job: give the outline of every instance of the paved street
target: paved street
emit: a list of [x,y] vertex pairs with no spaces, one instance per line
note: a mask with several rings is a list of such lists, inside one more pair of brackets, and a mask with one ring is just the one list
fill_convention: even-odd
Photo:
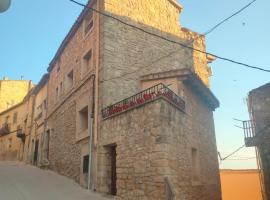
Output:
[[59,175],[51,171],[38,169],[38,168],[14,162],[0,162],[0,200],[107,200],[109,199],[102,196],[88,191],[83,189],[77,184],[73,181],[65,177]]

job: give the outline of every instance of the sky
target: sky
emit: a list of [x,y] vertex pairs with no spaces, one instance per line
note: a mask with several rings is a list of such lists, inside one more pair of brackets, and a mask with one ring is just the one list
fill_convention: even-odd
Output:
[[[26,0],[22,1],[18,0],[13,0],[10,9],[4,13],[0,13],[0,78],[7,76],[11,79],[20,79],[22,75],[24,79],[32,80],[37,83],[48,66],[59,46],[62,41],[79,14],[82,8],[72,3],[68,0]],[[249,118],[246,103],[246,98],[249,91],[262,85],[270,81],[270,73],[250,69],[224,61],[216,60],[211,65],[213,75],[211,78],[211,89],[220,101],[220,107],[214,112],[216,132],[217,146],[222,158],[244,144],[243,130],[233,125],[242,125],[232,119],[234,118],[245,120]],[[229,58],[249,64],[265,68],[270,69],[269,56],[270,36],[270,25],[268,21],[270,18],[270,0],[259,0],[243,12],[224,24],[206,37],[207,51],[217,55]],[[228,0],[224,1],[218,0],[205,0],[201,1],[189,0],[180,0],[179,2],[184,8],[180,16],[180,25],[200,33],[203,33],[225,18],[229,16],[252,0]],[[228,160],[223,161],[219,164],[221,168],[241,169],[243,168],[257,168],[254,151],[254,148],[244,148]],[[81,0],[83,4],[87,0]]]

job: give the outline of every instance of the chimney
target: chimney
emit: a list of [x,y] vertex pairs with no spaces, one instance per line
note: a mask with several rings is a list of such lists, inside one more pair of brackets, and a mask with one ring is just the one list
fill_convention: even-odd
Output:
[[4,80],[6,81],[10,79],[6,76],[4,76],[3,79]]

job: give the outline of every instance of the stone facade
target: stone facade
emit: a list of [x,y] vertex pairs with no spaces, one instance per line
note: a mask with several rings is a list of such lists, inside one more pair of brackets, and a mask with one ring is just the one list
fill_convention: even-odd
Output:
[[[29,134],[30,132],[32,123],[31,122],[31,114],[32,108],[31,110],[32,100],[34,100],[30,97],[26,97],[22,102],[0,113],[0,123],[3,130],[4,124],[8,124],[8,129],[7,134],[2,134],[0,137],[0,160],[18,160],[23,161],[25,157],[24,158],[24,153],[27,147],[25,144],[25,135]],[[18,130],[22,130],[23,138],[18,138],[17,135],[18,134]]]
[[[28,96],[28,118],[27,123],[31,123],[27,130],[24,152],[24,161],[43,167],[47,167],[61,174],[74,179],[84,187],[90,186],[95,191],[116,195],[118,200],[135,199],[206,199],[216,200],[220,199],[220,186],[213,116],[214,109],[218,107],[219,103],[209,89],[209,78],[211,71],[208,64],[213,58],[169,42],[136,29],[129,27],[110,18],[100,15],[85,8],[82,12],[59,48],[55,56],[49,65],[46,83],[39,83],[36,88]],[[203,36],[182,27],[179,23],[179,16],[183,7],[173,0],[100,0],[89,1],[88,5],[124,21],[154,33],[205,51],[205,42]],[[119,115],[105,120],[102,115],[102,109],[114,103],[155,85],[161,83],[167,85],[173,92],[174,97],[183,99],[185,103],[185,110],[180,110],[172,103],[161,98]],[[39,110],[46,99],[46,109]]]
[[[58,54],[51,63],[48,69],[49,73],[48,88],[48,101],[47,124],[46,131],[50,130],[50,147],[49,156],[50,168],[64,175],[72,178],[81,183],[81,185],[86,186],[86,173],[83,172],[83,157],[89,155],[89,135],[90,127],[89,116],[91,115],[93,107],[93,85],[95,82],[94,72],[95,72],[98,53],[97,25],[97,14],[84,10],[78,19],[78,23],[72,28],[77,30],[69,33],[73,36],[68,35],[69,41],[65,47],[58,50]],[[86,31],[89,24],[92,25],[86,34]],[[69,76],[72,71],[72,84]]]
[[[111,180],[110,176],[111,172],[110,159],[109,152],[111,145],[115,145],[117,154],[116,169],[117,167],[117,193],[118,199],[165,199],[165,192],[166,176],[171,182],[172,188],[175,193],[175,199],[221,199],[220,194],[220,185],[218,164],[212,112],[205,103],[201,101],[200,96],[188,85],[177,80],[178,95],[181,91],[186,103],[186,114],[180,111],[163,100],[159,100],[145,105],[139,108],[105,120],[102,124],[100,139],[99,172],[100,176],[98,186],[102,192],[110,192]],[[198,165],[199,170],[197,179],[192,178],[194,175],[192,169],[192,148],[198,151]]]
[[25,151],[25,162],[33,164],[42,167],[46,167],[49,163],[48,158],[49,148],[48,143],[49,137],[48,132],[44,131],[46,130],[47,104],[47,88],[48,74],[45,74],[37,85],[34,89],[31,94],[33,97],[32,122],[32,127],[29,134],[26,136],[27,148]]
[[255,142],[254,144],[258,151],[259,156],[258,160],[262,171],[261,177],[264,184],[264,191],[265,199],[270,199],[270,142],[269,138],[270,132],[270,82],[256,89],[252,90],[249,94],[248,98],[249,108],[251,119],[255,125],[255,137],[253,138]]
[[9,80],[6,78],[2,79],[4,80],[0,80],[0,112],[1,112],[21,102],[33,86],[33,85],[31,81],[23,80]]

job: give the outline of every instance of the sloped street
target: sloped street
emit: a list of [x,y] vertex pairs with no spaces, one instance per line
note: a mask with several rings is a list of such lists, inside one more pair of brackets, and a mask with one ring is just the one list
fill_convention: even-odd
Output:
[[65,177],[59,175],[51,171],[45,170],[15,162],[0,162],[0,199],[3,200],[105,200],[109,198],[107,198],[86,190],[82,188],[77,184],[73,181]]

